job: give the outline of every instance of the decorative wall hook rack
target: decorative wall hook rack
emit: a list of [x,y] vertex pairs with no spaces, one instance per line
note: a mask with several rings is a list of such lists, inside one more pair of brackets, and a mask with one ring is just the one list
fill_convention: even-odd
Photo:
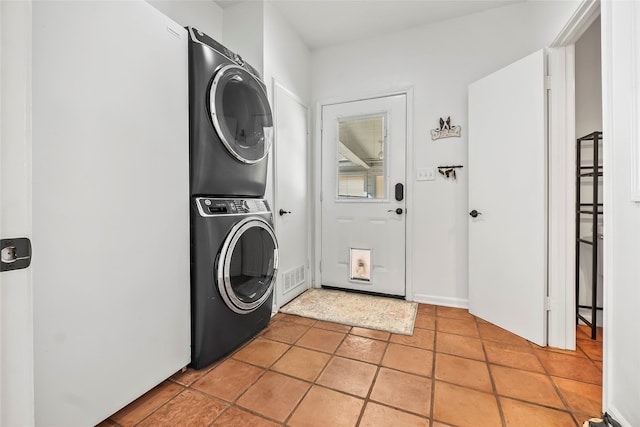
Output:
[[447,178],[451,178],[456,179],[456,174],[455,169],[459,168],[463,168],[463,166],[461,165],[448,165],[446,166],[438,166],[438,169],[439,173]]

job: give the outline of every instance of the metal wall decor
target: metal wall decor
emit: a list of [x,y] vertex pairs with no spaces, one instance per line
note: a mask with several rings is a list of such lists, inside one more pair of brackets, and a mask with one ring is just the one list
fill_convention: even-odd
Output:
[[439,121],[440,128],[430,130],[431,134],[432,140],[451,137],[461,137],[461,126],[452,126],[450,116],[445,120],[441,117]]

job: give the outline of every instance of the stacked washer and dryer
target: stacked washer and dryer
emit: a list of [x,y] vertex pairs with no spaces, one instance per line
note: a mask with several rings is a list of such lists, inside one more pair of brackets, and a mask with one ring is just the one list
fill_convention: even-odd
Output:
[[268,324],[271,315],[274,283],[278,264],[278,245],[273,229],[273,218],[268,203],[264,198],[267,178],[267,156],[273,136],[273,121],[265,86],[256,70],[239,56],[197,29],[188,26],[189,36],[190,156],[191,285],[192,349],[191,367],[201,369],[234,350],[253,337]]

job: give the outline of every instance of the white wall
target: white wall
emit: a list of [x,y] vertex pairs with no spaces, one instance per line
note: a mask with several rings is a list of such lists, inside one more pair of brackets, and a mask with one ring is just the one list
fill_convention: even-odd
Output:
[[576,136],[581,137],[595,131],[602,131],[602,86],[601,63],[601,28],[600,19],[597,18],[575,44],[575,58],[576,122]]
[[[312,95],[315,101],[376,93],[410,87],[414,89],[413,143],[413,158],[407,166],[407,180],[414,179],[416,169],[448,164],[467,164],[467,88],[468,84],[548,44],[558,33],[576,7],[578,2],[540,2],[521,3],[430,25],[418,27],[391,35],[316,51],[312,55]],[[407,249],[414,269],[407,274],[413,285],[413,300],[448,305],[467,306],[468,290],[467,268],[468,218],[466,170],[461,169],[456,182],[444,180],[414,182],[413,198],[414,208],[407,216],[413,228],[412,245]],[[452,124],[462,126],[462,137],[431,141],[428,131],[437,127],[439,118],[451,116]],[[504,160],[496,152],[496,167]],[[497,127],[502,118],[496,118]]]
[[[576,136],[581,137],[602,130],[602,93],[600,20],[598,17],[575,44],[575,102]],[[579,254],[580,267],[579,274],[580,291],[579,304],[584,305],[591,305],[592,279],[592,259],[593,247],[586,244],[581,244]],[[603,302],[602,269],[602,241],[598,239],[599,272],[597,279],[598,287],[597,306],[602,307]],[[581,203],[592,203],[593,180],[584,177],[581,181]],[[593,144],[589,142],[582,142],[581,165],[593,165]],[[580,236],[591,239],[592,231],[592,220],[591,215],[581,215]],[[591,320],[591,309],[581,309],[581,314]],[[602,202],[602,180],[599,180],[599,202]],[[598,218],[598,234],[602,233],[602,216]],[[599,311],[597,321],[598,325],[602,325],[602,311]],[[599,150],[600,162],[602,164],[602,150]]]
[[264,51],[263,47],[264,33],[264,6],[263,2],[255,1],[243,1],[235,4],[224,9],[224,29],[222,38],[217,40],[240,56],[248,62],[262,74],[264,71]]
[[640,268],[637,261],[640,250],[640,198],[633,200],[633,193],[639,191],[640,179],[640,79],[640,8],[637,2],[610,1],[602,1],[603,105],[603,131],[607,139],[605,146],[605,171],[609,171],[605,181],[605,251],[604,255],[605,275],[604,366],[604,410],[608,411],[626,426],[640,426],[640,362],[640,335],[636,326],[640,324]]
[[264,79],[270,91],[272,90],[271,81],[275,78],[279,83],[298,96],[309,106],[311,98],[311,54],[308,48],[285,20],[279,11],[271,2],[266,2],[265,7],[264,48]]
[[192,0],[183,0],[179,1],[171,0],[145,0],[150,4],[177,23],[184,27],[189,26],[197,28],[216,40],[221,40],[223,32],[223,12],[222,8],[212,1]]
[[[271,102],[273,102],[273,83],[274,79],[282,86],[298,97],[308,106],[310,102],[311,74],[311,53],[301,39],[284,19],[279,11],[268,1],[265,5],[264,48],[264,79]],[[273,150],[270,159],[270,171],[267,184],[266,197],[274,207]]]

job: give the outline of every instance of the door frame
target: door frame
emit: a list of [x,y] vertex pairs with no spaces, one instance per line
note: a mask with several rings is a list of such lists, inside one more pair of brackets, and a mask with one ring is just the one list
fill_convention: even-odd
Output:
[[323,107],[334,104],[362,101],[370,99],[402,95],[406,96],[406,134],[405,157],[405,189],[406,199],[405,208],[407,213],[405,223],[405,299],[413,302],[412,259],[411,254],[413,246],[413,235],[414,221],[413,217],[414,197],[414,185],[413,178],[415,174],[415,165],[413,159],[413,87],[405,87],[394,90],[325,99],[316,103],[316,114],[314,134],[314,150],[312,154],[314,161],[313,177],[314,195],[313,201],[314,223],[313,253],[314,275],[313,288],[320,288],[322,280],[321,267],[322,224],[321,217],[322,185],[322,115]]
[[[315,269],[311,266],[311,262],[314,258],[313,228],[311,225],[315,220],[314,206],[312,197],[314,185],[313,180],[313,174],[312,151],[310,146],[311,136],[311,109],[301,98],[275,78],[272,78],[272,102],[273,104],[272,113],[274,117],[274,136],[271,149],[273,154],[272,156],[273,202],[272,210],[273,220],[273,226],[277,236],[278,229],[276,213],[280,209],[278,189],[279,172],[277,153],[278,137],[277,128],[275,127],[278,101],[278,91],[280,90],[292,100],[301,106],[306,109],[307,133],[305,142],[307,150],[306,166],[307,174],[307,195],[306,202],[307,214],[305,219],[306,225],[307,240],[305,274],[307,274],[306,281],[306,289],[312,288],[315,281]],[[278,311],[282,304],[278,288],[279,284],[276,279],[274,290],[273,306],[272,310],[274,313]]]
[[574,350],[576,346],[575,279],[575,161],[575,64],[574,45],[600,14],[600,0],[583,0],[569,20],[549,46],[549,73],[551,77],[550,93],[548,107],[550,111],[548,135],[549,135],[549,210],[548,214],[549,228],[549,239],[548,290],[550,309],[548,323],[548,345],[557,348]]

